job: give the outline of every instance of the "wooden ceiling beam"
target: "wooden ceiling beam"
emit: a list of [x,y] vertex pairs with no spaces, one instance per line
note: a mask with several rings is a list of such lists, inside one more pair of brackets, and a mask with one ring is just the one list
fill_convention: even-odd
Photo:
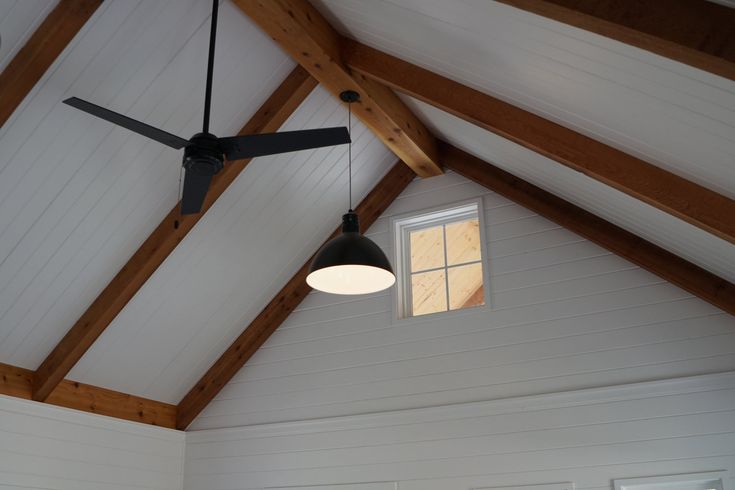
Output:
[[[63,380],[46,400],[48,404],[146,424],[175,429],[176,411],[177,406],[68,380]],[[31,400],[34,372],[27,369],[0,363],[0,394]]]
[[730,242],[735,244],[735,201],[663,169],[547,119],[435,73],[354,41],[344,39],[342,57],[348,66],[370,78],[519,144],[668,213]]
[[696,296],[735,316],[735,285],[674,254],[635,235],[581,208],[495,166],[446,143],[439,142],[439,152],[443,164],[463,176],[525,207],[678,286]]
[[497,0],[502,3],[628,44],[735,81],[735,9],[705,0]]
[[[312,290],[305,281],[313,255],[297,272],[191,389],[178,405],[177,428],[184,430],[245,364],[256,351],[285,320]],[[361,232],[369,228],[415,177],[414,172],[400,160],[373,189],[357,207],[356,211],[360,217]],[[327,240],[331,240],[341,232],[341,227],[337,227]]]
[[[49,354],[36,371],[33,393],[33,400],[45,401],[51,396],[55,388],[124,307],[218,198],[245,168],[250,161],[246,159],[226,163],[224,169],[214,177],[200,214],[180,216],[180,202],[175,206],[100,294],[70,330]],[[297,66],[244,126],[237,135],[274,132],[283,124],[316,86],[317,82],[302,68]]]
[[360,93],[361,101],[353,105],[353,111],[391,150],[420,176],[425,177],[441,174],[441,170],[436,154],[436,145],[433,135],[392,90],[365,77],[350,72],[341,59],[341,37],[307,0],[235,0],[235,4],[243,11],[328,90],[336,96],[347,89]]
[[46,71],[101,4],[103,0],[60,0],[56,7],[50,12],[31,37],[10,62],[0,75],[0,126],[4,125],[16,109],[30,92]]

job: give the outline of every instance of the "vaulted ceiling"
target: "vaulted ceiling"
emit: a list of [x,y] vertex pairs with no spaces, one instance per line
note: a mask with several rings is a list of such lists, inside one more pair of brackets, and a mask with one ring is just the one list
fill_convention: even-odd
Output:
[[[90,408],[73,400],[79,387],[57,383],[63,378],[133,396],[131,403],[168,414],[152,422],[171,426],[179,402],[179,428],[185,427],[309,291],[302,283],[303,266],[334,229],[347,205],[346,147],[338,147],[260,158],[232,165],[202,217],[182,219],[175,212],[180,190],[181,154],[60,104],[65,97],[78,96],[182,136],[197,133],[203,104],[210,3],[199,0],[15,1],[0,2],[0,88],[0,109],[9,115],[0,132],[0,361],[18,377],[12,391],[8,381],[0,392],[31,396],[69,406]],[[364,95],[353,130],[354,190],[365,214],[376,217],[416,174],[429,178],[461,150],[574,205],[616,226],[645,240],[615,251],[731,312],[735,311],[735,218],[726,211],[735,208],[735,81],[728,77],[735,40],[726,38],[717,74],[670,57],[500,2],[423,0],[333,0],[256,2],[223,0],[215,64],[212,130],[217,135],[345,125],[347,113],[334,94],[353,87]],[[431,87],[411,85],[426,78],[379,73],[368,54],[388,63],[392,57],[488,96],[528,115],[513,131],[432,98]],[[574,131],[562,135],[556,152],[532,142],[535,118]],[[587,142],[594,142],[601,166],[579,167]],[[674,187],[663,190],[644,176],[659,175]],[[654,174],[630,174],[630,170],[649,163]],[[47,37],[59,53],[43,51]]]

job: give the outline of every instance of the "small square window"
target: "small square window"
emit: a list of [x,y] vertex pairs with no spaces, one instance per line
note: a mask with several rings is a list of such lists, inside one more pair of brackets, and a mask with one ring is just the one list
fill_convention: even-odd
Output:
[[485,277],[483,261],[483,226],[481,222],[480,200],[470,203],[465,203],[444,209],[402,217],[394,221],[397,264],[399,317],[404,318],[485,305]]

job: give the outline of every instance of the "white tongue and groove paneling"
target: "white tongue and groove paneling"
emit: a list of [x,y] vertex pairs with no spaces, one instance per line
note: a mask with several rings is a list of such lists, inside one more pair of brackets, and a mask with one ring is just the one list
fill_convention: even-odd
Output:
[[50,490],[128,490],[141,489],[178,490],[182,488],[185,434],[179,432],[46,405],[0,395],[0,487],[4,490]]
[[187,433],[185,490],[223,490],[291,487],[341,490],[360,488],[356,482],[381,481],[387,486],[395,482],[400,490],[435,490],[509,487],[558,483],[551,488],[610,490],[612,479],[735,469],[735,379],[732,373],[718,375],[495,401],[281,424]]
[[[255,159],[221,197],[121,313],[70,374],[72,379],[174,403],[178,402],[199,378],[331,233],[348,207],[347,182],[347,146],[334,147]],[[396,162],[396,157],[363,125],[353,122],[353,186],[356,204]],[[282,128],[288,130],[347,125],[347,111],[340,101],[318,86]]]
[[735,283],[735,246],[728,242],[638,200],[532,151],[424,103],[408,97],[402,98],[439,137],[534,184],[642,237],[730,281]]
[[730,197],[735,197],[735,82],[725,79],[622,43],[492,1],[480,0],[379,0],[368,2],[357,0],[318,0],[314,3],[350,37],[506,100],[700,183]]
[[[660,56],[498,3],[479,0],[459,0],[450,4],[436,0],[378,0],[374,2],[319,0],[315,4],[346,33],[360,41],[512,103],[637,156],[735,199],[735,83]],[[735,282],[735,246],[545,158],[418,102],[411,105],[449,141],[601,216],[729,280]]]
[[[182,153],[96,119],[60,103],[66,96],[77,96],[186,137],[200,131],[211,3],[198,0],[105,1],[80,33],[55,62],[0,133],[0,360],[34,370],[177,201]],[[293,67],[293,63],[236,8],[226,1],[221,10],[215,66],[212,129],[218,135],[235,134]]]
[[646,271],[506,199],[450,171],[446,175],[414,181],[370,229],[367,234],[392,257],[391,217],[482,196],[488,244],[491,306],[400,321],[393,319],[393,290],[349,299],[313,291],[193,423],[192,430],[229,427],[350,415],[537,394],[723,371],[735,369],[735,319]]
[[57,4],[59,0],[1,0],[0,5],[0,36],[1,40],[0,51],[0,72],[5,69],[16,54],[22,48],[38,27]]

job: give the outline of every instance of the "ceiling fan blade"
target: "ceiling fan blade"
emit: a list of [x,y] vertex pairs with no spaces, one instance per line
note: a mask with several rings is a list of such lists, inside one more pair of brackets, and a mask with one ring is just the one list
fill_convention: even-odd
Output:
[[228,160],[235,160],[316,148],[350,143],[350,136],[347,128],[342,127],[315,129],[273,133],[240,136],[220,138],[221,147]]
[[180,149],[186,146],[189,142],[185,139],[156,128],[123,115],[109,110],[102,107],[75,97],[62,101],[66,104],[117,125],[176,149]]
[[196,214],[200,212],[212,179],[213,175],[202,175],[186,170],[185,174],[183,192],[181,204],[181,215]]

